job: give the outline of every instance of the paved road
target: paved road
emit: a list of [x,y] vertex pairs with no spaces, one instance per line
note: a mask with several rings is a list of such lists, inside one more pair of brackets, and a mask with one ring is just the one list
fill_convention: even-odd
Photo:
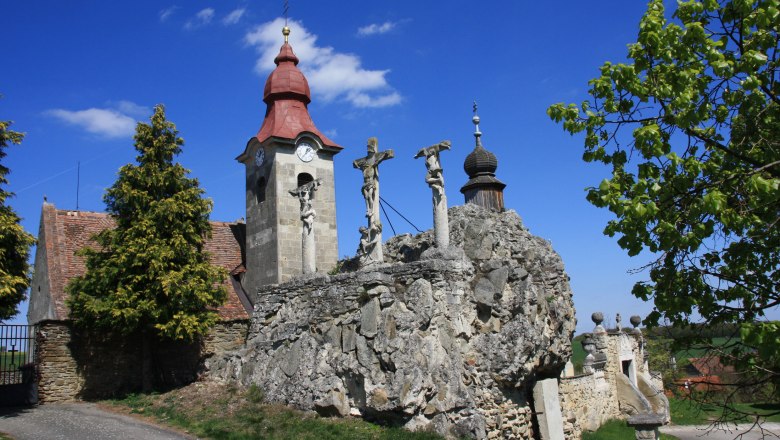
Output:
[[0,408],[0,432],[9,433],[15,440],[69,440],[73,439],[84,440],[119,440],[132,439],[155,440],[190,440],[194,438],[177,432],[147,423],[135,418],[102,410],[90,403],[75,403],[71,404],[48,404],[30,408]]
[[[732,440],[736,439],[741,440],[780,440],[780,423],[762,423],[763,431],[751,425],[729,425],[728,430],[720,429],[712,429],[710,425],[696,426],[664,426],[659,429],[663,433],[674,435],[682,440]],[[747,431],[752,427],[751,431]]]

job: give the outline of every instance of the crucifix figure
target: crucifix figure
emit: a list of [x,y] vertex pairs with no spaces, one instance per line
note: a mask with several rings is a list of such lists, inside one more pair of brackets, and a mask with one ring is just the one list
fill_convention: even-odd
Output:
[[[381,223],[379,211],[379,181],[378,166],[383,161],[394,157],[393,149],[379,152],[377,138],[370,137],[367,144],[367,156],[353,162],[354,168],[361,170],[363,175],[363,184],[361,191],[366,203],[366,215],[368,222],[368,227],[361,227],[361,249],[365,253],[361,260],[366,264],[383,262],[381,228]],[[365,240],[367,246],[363,246]]]
[[321,183],[320,179],[316,179],[288,192],[293,196],[298,197],[300,204],[300,218],[303,222],[302,237],[302,270],[304,274],[308,274],[316,272],[316,253],[314,229],[314,220],[316,216],[316,212],[313,207],[312,202],[314,192]]
[[452,147],[450,141],[443,141],[439,143],[419,150],[415,158],[425,157],[425,161],[427,172],[425,180],[432,190],[433,199],[434,223],[435,242],[438,248],[445,248],[449,246],[449,232],[447,206],[447,201],[444,189],[443,169],[440,162],[439,153],[444,150],[448,150]]

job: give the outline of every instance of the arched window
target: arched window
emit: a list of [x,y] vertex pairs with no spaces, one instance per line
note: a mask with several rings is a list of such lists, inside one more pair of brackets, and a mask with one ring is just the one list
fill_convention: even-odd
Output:
[[306,184],[311,182],[314,180],[312,176],[310,174],[306,173],[300,173],[297,177],[298,188],[299,187]]
[[257,182],[256,195],[257,199],[257,203],[259,204],[264,202],[266,198],[266,178],[262,175]]
[[[312,176],[310,174],[306,173],[300,173],[297,177],[298,188],[299,187],[306,184],[311,182],[314,180]],[[316,191],[312,191],[311,195],[311,199],[315,199]]]

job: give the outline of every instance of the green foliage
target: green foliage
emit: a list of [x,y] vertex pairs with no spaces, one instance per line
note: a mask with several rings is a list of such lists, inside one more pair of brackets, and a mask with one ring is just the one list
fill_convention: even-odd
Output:
[[780,21],[780,0],[680,1],[673,20],[666,20],[663,0],[652,0],[640,24],[637,42],[628,47],[629,64],[604,63],[599,77],[590,81],[591,100],[578,104],[555,104],[548,109],[549,116],[571,134],[585,134],[583,160],[610,166],[612,175],[588,190],[587,199],[596,206],[609,209],[614,215],[604,231],[632,256],[648,250],[655,258],[649,265],[649,280],[635,284],[633,294],[641,299],[654,301],[654,309],[644,322],[651,326],[667,320],[676,326],[684,326],[698,315],[710,326],[736,322],[741,328],[741,340],[753,350],[736,349],[721,356],[756,381],[780,382],[780,361],[776,347],[780,342],[780,325],[762,322],[766,311],[780,305],[780,211],[780,78],[778,44]]
[[[35,242],[34,237],[23,229],[20,223],[21,219],[7,203],[13,194],[0,187],[0,321],[13,317],[18,312],[17,305],[25,299],[25,293],[31,281],[28,260],[30,248]],[[11,121],[0,121],[0,161],[8,154],[4,150],[11,144],[20,144],[25,134],[10,130]],[[7,176],[10,171],[6,166],[0,164],[0,185],[7,185],[8,181]]]
[[137,163],[123,166],[116,181],[104,197],[108,212],[117,224],[115,228],[105,230],[96,235],[97,249],[87,248],[79,252],[86,258],[87,273],[72,280],[67,287],[71,316],[78,325],[129,333],[137,331],[153,333],[166,338],[189,340],[205,333],[217,320],[215,309],[226,300],[226,292],[220,285],[225,276],[224,270],[211,265],[203,248],[205,239],[211,232],[208,217],[213,203],[205,199],[196,179],[187,177],[188,170],[173,162],[174,156],[180,153],[183,140],[179,137],[174,124],[166,120],[163,105],[157,105],[150,124],[138,123],[135,136],[135,147],[138,152]]
[[572,354],[571,361],[573,365],[576,374],[581,374],[583,370],[583,366],[584,360],[587,355],[582,345],[582,342],[584,338],[584,334],[582,334],[577,336],[572,339]]
[[[596,431],[594,432],[583,432],[582,440],[623,440],[635,438],[635,429],[627,425],[625,421],[621,420],[609,420]],[[675,440],[679,438],[666,434],[661,434],[661,440]]]
[[780,403],[741,403],[735,404],[724,413],[722,405],[718,402],[700,402],[689,399],[669,398],[672,423],[678,425],[708,425],[715,421],[722,422],[742,423],[765,422],[780,422]]
[[660,326],[644,329],[643,332],[646,337],[653,339],[657,338],[672,339],[701,338],[709,339],[724,338],[732,338],[739,333],[739,325],[726,323],[717,325],[704,325],[693,323],[691,325],[683,327]]

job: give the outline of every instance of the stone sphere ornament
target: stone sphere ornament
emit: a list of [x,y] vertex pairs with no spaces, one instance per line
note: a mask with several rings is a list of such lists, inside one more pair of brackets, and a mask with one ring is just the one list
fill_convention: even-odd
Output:
[[591,316],[592,321],[597,325],[599,325],[603,322],[604,318],[604,317],[602,312],[594,312]]
[[641,317],[637,315],[634,315],[630,317],[630,322],[634,328],[637,328],[641,323]]

